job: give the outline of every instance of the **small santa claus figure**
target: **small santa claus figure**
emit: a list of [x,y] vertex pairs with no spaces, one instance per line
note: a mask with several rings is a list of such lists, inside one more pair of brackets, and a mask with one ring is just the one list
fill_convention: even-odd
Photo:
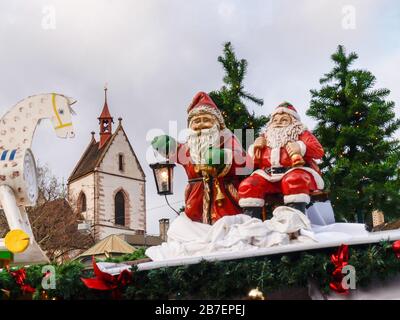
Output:
[[198,92],[188,108],[188,119],[189,135],[186,143],[178,143],[172,138],[166,135],[156,137],[152,142],[153,148],[163,155],[183,166],[188,177],[188,184],[185,191],[185,214],[194,221],[212,224],[225,215],[232,215],[241,213],[241,209],[238,203],[238,196],[237,189],[242,178],[237,169],[246,165],[246,154],[242,148],[240,143],[233,133],[225,127],[225,123],[222,114],[210,97],[204,92]]
[[254,217],[261,218],[262,208],[265,203],[264,199],[266,194],[283,193],[285,205],[295,208],[305,213],[306,206],[310,201],[310,191],[324,189],[324,183],[315,160],[323,157],[324,151],[321,145],[314,135],[301,123],[299,115],[294,107],[286,102],[279,105],[272,114],[265,131],[249,148],[249,154],[253,159],[256,170],[248,177],[242,181],[239,187],[239,203],[244,213]]

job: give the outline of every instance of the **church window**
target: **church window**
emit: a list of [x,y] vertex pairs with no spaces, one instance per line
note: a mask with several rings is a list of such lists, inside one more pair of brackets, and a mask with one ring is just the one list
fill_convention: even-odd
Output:
[[119,191],[115,196],[115,224],[120,225],[125,225],[125,199],[124,195],[122,191]]
[[124,171],[124,156],[123,154],[119,154],[118,157],[118,161],[119,169],[120,171]]
[[80,212],[86,212],[87,210],[87,202],[86,195],[82,192],[81,191],[80,200]]

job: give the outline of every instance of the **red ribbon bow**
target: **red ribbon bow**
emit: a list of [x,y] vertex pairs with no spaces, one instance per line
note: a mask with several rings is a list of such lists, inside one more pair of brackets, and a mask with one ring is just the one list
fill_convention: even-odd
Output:
[[90,289],[100,290],[107,291],[112,291],[113,299],[121,299],[121,289],[130,283],[132,279],[132,272],[127,270],[123,270],[119,275],[112,275],[108,273],[101,271],[97,265],[93,256],[92,260],[95,277],[93,278],[81,278],[84,284]]
[[26,274],[26,270],[23,268],[22,268],[15,271],[12,271],[8,269],[8,271],[14,279],[16,283],[19,287],[21,289],[22,293],[33,293],[35,292],[35,288],[31,287],[29,284],[25,284]]
[[400,259],[400,240],[395,241],[392,245],[392,248],[397,258]]
[[331,289],[332,290],[340,294],[346,294],[350,293],[348,287],[347,289],[343,287],[342,282],[344,276],[342,272],[343,267],[347,265],[349,256],[348,249],[348,245],[341,245],[338,249],[337,253],[331,255],[331,262],[335,265],[335,269],[332,273],[332,280],[329,285]]

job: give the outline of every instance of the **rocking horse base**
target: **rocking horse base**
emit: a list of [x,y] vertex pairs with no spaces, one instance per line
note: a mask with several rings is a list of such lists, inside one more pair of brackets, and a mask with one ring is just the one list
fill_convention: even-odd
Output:
[[[29,246],[24,252],[14,254],[13,259],[14,257],[13,262],[10,263],[14,265],[25,264],[31,264],[48,263],[50,262],[47,256],[46,255],[36,242],[32,242]],[[4,242],[4,238],[0,238],[0,251],[8,251],[6,247]]]

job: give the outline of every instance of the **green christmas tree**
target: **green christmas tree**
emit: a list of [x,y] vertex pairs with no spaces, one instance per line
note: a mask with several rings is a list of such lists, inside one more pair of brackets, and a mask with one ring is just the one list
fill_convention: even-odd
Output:
[[374,89],[376,78],[370,71],[354,69],[350,67],[358,57],[356,53],[346,54],[345,50],[341,45],[331,57],[334,63],[334,67],[332,71],[324,75],[320,80],[321,90],[311,90],[311,104],[307,114],[318,121],[314,132],[324,147],[325,153],[321,167],[327,187],[331,193],[331,199],[336,216],[340,220],[364,222],[368,220],[373,209],[383,210],[386,218],[399,217],[400,203],[399,189],[400,189],[399,168],[400,153],[399,142],[393,135],[400,126],[400,120],[395,118],[394,107],[394,102],[385,100],[390,93],[389,89]]
[[222,64],[225,74],[223,80],[224,84],[221,89],[210,93],[210,96],[220,109],[225,119],[226,126],[231,130],[241,130],[242,134],[238,134],[238,138],[242,141],[242,146],[246,148],[246,129],[253,129],[256,137],[260,130],[267,122],[268,118],[264,116],[257,117],[254,112],[250,112],[245,102],[250,101],[262,107],[264,101],[245,91],[243,83],[246,75],[248,63],[245,59],[238,60],[236,56],[233,48],[230,42],[224,43],[223,55],[218,57],[218,61]]

